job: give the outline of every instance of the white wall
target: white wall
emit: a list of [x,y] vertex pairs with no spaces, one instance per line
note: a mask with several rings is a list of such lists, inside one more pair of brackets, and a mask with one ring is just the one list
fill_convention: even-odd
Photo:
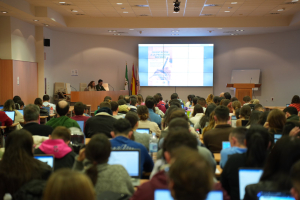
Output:
[[[206,96],[212,92],[217,95],[221,92],[230,91],[225,85],[230,82],[231,74],[232,69],[261,69],[261,81],[262,85],[261,89],[253,94],[260,100],[263,105],[273,106],[282,106],[289,102],[294,94],[299,94],[300,56],[299,58],[300,46],[300,31],[287,32],[281,33],[249,36],[215,37],[165,38],[129,37],[117,37],[89,35],[63,32],[48,30],[47,37],[51,39],[51,47],[45,49],[47,53],[47,60],[45,66],[45,76],[48,80],[50,91],[52,96],[54,82],[67,82],[79,90],[79,82],[87,83],[92,80],[96,81],[100,78],[114,86],[115,90],[120,90],[124,88],[125,63],[127,60],[130,78],[132,63],[138,64],[138,44],[145,43],[215,43],[214,74],[214,88],[184,87],[177,87],[176,90],[180,97],[185,100],[187,95],[191,93],[201,96]],[[153,95],[157,92],[161,92],[166,100],[175,91],[175,87],[143,87],[140,92],[144,95]],[[75,77],[71,77],[71,69],[79,69],[79,76]],[[274,102],[270,101],[273,96]]]

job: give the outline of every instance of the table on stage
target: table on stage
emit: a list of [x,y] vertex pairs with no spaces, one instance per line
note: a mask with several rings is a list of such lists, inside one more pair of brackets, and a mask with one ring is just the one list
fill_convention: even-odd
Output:
[[97,110],[97,108],[104,99],[106,96],[110,96],[112,99],[112,101],[117,101],[119,96],[122,95],[128,95],[130,91],[126,90],[122,90],[120,91],[78,91],[72,91],[71,94],[71,102],[82,102],[82,103],[91,105],[91,110],[93,111]]

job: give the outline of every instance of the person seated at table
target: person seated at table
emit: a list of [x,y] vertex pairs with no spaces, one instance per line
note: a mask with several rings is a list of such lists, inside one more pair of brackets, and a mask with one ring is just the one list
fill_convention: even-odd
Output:
[[291,194],[295,199],[296,200],[300,200],[300,161],[299,161],[295,163],[292,168],[290,174],[290,176],[292,184],[292,189],[290,190]]
[[214,104],[218,106],[220,104],[221,98],[222,97],[214,96],[213,101]]
[[44,95],[43,98],[43,106],[45,107],[49,107],[53,109],[54,112],[56,110],[56,106],[57,105],[50,103],[50,99],[49,95]]
[[96,90],[99,91],[106,91],[104,87],[103,86],[103,81],[104,80],[100,79],[99,78],[98,83],[96,87]]
[[16,103],[21,100],[22,100],[21,97],[16,95],[17,96],[14,96],[12,100],[15,102],[13,103]]
[[119,99],[118,102],[119,107],[118,108],[118,113],[125,114],[127,114],[128,113],[130,109],[127,104],[125,100],[123,99]]
[[187,102],[185,103],[185,107],[190,108],[188,107],[192,106],[192,100],[195,96],[196,95],[191,94],[187,96]]
[[254,110],[257,111],[264,112],[265,111],[264,107],[260,104],[257,104],[254,106]]
[[135,112],[137,112],[137,98],[135,96],[131,96],[130,99],[130,103],[129,104],[131,105],[127,106],[130,108],[130,111]]
[[47,154],[54,155],[55,160],[54,165],[54,171],[55,171],[62,168],[72,168],[75,161],[76,152],[75,154],[72,149],[68,146],[71,140],[71,132],[69,129],[62,126],[57,126],[49,136],[49,140],[44,141],[38,148],[34,150],[34,154]]
[[155,113],[155,101],[153,97],[152,96],[148,96],[145,101],[145,104],[149,111],[149,120],[156,123],[160,128],[161,126],[161,120],[162,120],[160,116],[159,115]]
[[204,115],[203,108],[201,105],[197,104],[194,108],[193,112],[192,113],[192,117],[189,118],[191,119],[189,119],[194,126],[198,123],[199,123],[199,122],[203,116]]
[[131,140],[129,139],[132,137],[133,133],[131,125],[128,120],[124,119],[119,119],[114,122],[113,126],[113,130],[111,134],[114,139],[110,140],[112,149],[122,150],[123,149],[140,149],[141,151],[140,155],[141,159],[141,172],[151,172],[153,168],[153,161],[148,152],[146,148],[146,147],[141,144]]
[[94,80],[93,82],[92,80],[88,85],[88,91],[97,91],[95,84]]
[[48,119],[49,121],[50,117],[48,110],[45,108],[43,108],[43,103],[41,98],[36,98],[34,102],[34,104],[38,106],[40,109],[40,116],[48,116],[49,117]]
[[251,113],[251,107],[249,105],[245,105],[241,107],[239,114],[239,118],[236,122],[236,127],[240,127],[244,124],[241,123],[244,121],[249,121],[249,120]]
[[[77,102],[76,104],[75,102],[74,109],[75,116],[74,116],[70,118],[76,121],[84,121],[84,128],[86,123],[86,122],[90,117],[85,116],[83,115],[85,110],[85,105],[81,102]],[[83,132],[84,132],[84,130],[80,130]]]
[[116,101],[112,101],[110,102],[112,113],[113,113],[113,117],[116,119],[124,118],[125,116],[125,114],[121,113],[119,113],[119,106],[117,102]]
[[24,118],[25,124],[22,128],[28,131],[33,135],[35,135],[47,137],[52,134],[53,129],[51,126],[45,125],[41,125],[39,124],[40,110],[38,106],[33,104],[28,104],[24,109]]
[[243,106],[245,106],[250,104],[251,98],[248,96],[244,96],[243,99]]
[[207,105],[205,98],[201,97],[198,99],[198,100],[197,104],[201,105],[202,109],[203,109],[203,113],[205,113]]
[[25,105],[23,101],[22,100],[18,100],[20,101],[17,101],[17,103],[19,106],[20,110],[23,110]]
[[137,95],[138,99],[138,104],[137,102],[138,106],[143,105],[145,105],[143,97],[141,94],[139,94]]
[[67,101],[63,100],[57,103],[56,108],[57,118],[52,118],[45,124],[50,126],[54,129],[58,126],[63,126],[67,128],[74,127],[76,127],[80,129],[80,127],[76,121],[72,119],[67,116],[70,107]]
[[[125,168],[121,165],[112,165],[108,164],[108,162],[113,146],[108,138],[103,134],[94,134],[85,149],[80,150],[79,156],[76,157],[75,163],[73,169],[82,171],[86,173],[91,179],[95,187],[96,195],[100,194],[107,191],[124,194],[131,195],[135,192],[131,182],[131,178]],[[120,119],[120,120],[128,121],[124,119]]]
[[241,154],[246,152],[247,150],[246,146],[245,146],[244,142],[246,135],[247,129],[244,127],[239,127],[234,129],[233,129],[229,136],[230,147],[225,149],[222,149],[221,154],[220,152],[221,156],[220,164],[221,168],[224,168],[229,156],[235,154]]
[[110,103],[106,102],[103,102],[100,104],[100,108],[97,112],[95,116],[90,118],[86,121],[85,130],[85,135],[87,138],[91,138],[94,134],[98,133],[102,133],[106,135],[107,137],[112,138],[111,133],[111,132],[113,129],[113,124],[116,120],[113,116]]
[[[17,110],[15,108],[15,104],[13,100],[10,99],[6,101],[3,107],[3,111],[15,111],[15,118],[14,123],[24,123],[24,119],[22,114]],[[18,127],[17,128],[18,130],[22,128],[20,124],[16,126]]]
[[274,137],[274,134],[282,134],[284,125],[285,125],[286,121],[286,117],[283,111],[277,109],[273,109],[269,114],[267,118],[267,122],[265,123],[264,127],[268,129],[271,134],[271,137]]
[[140,120],[137,128],[149,128],[151,132],[156,134],[158,136],[160,135],[161,131],[157,124],[157,123],[154,122],[149,120],[149,111],[147,107],[145,106],[139,106],[137,110],[137,113]]
[[239,119],[239,112],[238,114],[235,112],[241,108],[241,102],[237,100],[238,101],[233,101],[231,105],[232,107],[233,115],[236,116],[237,119]]
[[161,96],[157,94],[155,96],[154,94],[154,99],[156,102],[155,108],[156,107],[164,113],[166,112],[166,109],[165,104],[162,100],[162,96]]
[[292,121],[299,121],[299,118],[297,109],[294,107],[286,107],[283,111],[285,114],[287,121],[287,122]]
[[0,124],[1,122],[0,126],[4,126],[8,127],[12,125],[13,124],[13,120],[12,122],[11,118],[8,117],[4,111],[0,111]]
[[291,104],[290,103],[289,107],[295,107],[299,113],[300,111],[300,97],[298,95],[294,95],[292,99]]
[[109,96],[105,96],[104,101],[105,102],[106,102],[110,103],[112,100],[113,99]]

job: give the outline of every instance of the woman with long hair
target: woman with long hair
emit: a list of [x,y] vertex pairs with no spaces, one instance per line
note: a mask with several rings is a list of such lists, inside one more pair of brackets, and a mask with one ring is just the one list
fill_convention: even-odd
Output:
[[259,123],[258,124],[260,116],[262,113],[262,112],[254,110],[251,114],[248,122],[246,126],[248,127],[246,128],[249,128],[253,125],[258,125]]
[[189,119],[194,125],[195,126],[200,121],[204,114],[203,111],[203,107],[201,105],[197,104],[196,104],[192,113],[192,117]]
[[143,105],[145,105],[143,97],[141,94],[138,94],[137,97],[137,101],[138,99],[137,104],[138,106]]
[[95,81],[91,81],[88,85],[88,91],[97,91],[95,84]]
[[208,125],[210,118],[210,114],[214,111],[217,106],[214,104],[210,104],[206,109],[205,114],[200,120],[198,124],[196,124],[195,129],[198,129],[198,127],[202,129],[206,127]]
[[156,133],[157,136],[160,136],[161,132],[160,128],[158,127],[157,123],[153,122],[149,120],[149,111],[147,107],[145,106],[139,106],[137,110],[137,113],[140,120],[138,126],[138,128],[149,128],[151,132]]
[[238,127],[242,126],[242,121],[244,120],[248,120],[248,122],[251,114],[251,107],[249,105],[245,105],[240,109],[239,118],[236,122],[236,126]]
[[50,118],[48,110],[45,108],[43,108],[43,102],[41,98],[36,98],[34,102],[34,104],[38,106],[40,110],[40,116],[49,116]]
[[213,94],[209,94],[206,100],[207,105],[211,105],[210,104],[215,102],[213,100],[214,96]]
[[204,137],[205,132],[206,132],[213,129],[215,126],[215,118],[214,120],[215,111],[211,112],[208,125],[204,128],[202,133]]
[[265,123],[265,127],[269,129],[269,132],[273,134],[277,133],[281,134],[283,132],[283,128],[286,122],[286,118],[284,112],[280,110],[276,109],[273,109],[269,114],[267,118],[267,123]]
[[236,114],[236,110],[241,108],[241,102],[239,101],[233,101],[231,105],[232,109],[233,115],[235,115],[238,120],[239,116]]
[[291,105],[290,103],[289,107],[295,107],[299,113],[300,111],[300,97],[298,95],[294,95],[291,101]]
[[[22,114],[17,110],[15,108],[15,104],[13,100],[10,99],[6,101],[3,108],[3,111],[14,111],[15,113],[15,119],[14,123],[24,123],[24,119]],[[21,129],[22,128],[19,124],[17,127],[17,129]]]
[[195,96],[196,95],[191,94],[187,96],[187,102],[185,103],[185,107],[189,108],[192,104],[192,101]]

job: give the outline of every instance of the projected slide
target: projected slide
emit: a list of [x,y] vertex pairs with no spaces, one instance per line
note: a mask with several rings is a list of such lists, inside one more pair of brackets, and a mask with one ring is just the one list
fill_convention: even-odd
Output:
[[213,64],[214,44],[139,44],[139,77],[141,86],[213,86]]

